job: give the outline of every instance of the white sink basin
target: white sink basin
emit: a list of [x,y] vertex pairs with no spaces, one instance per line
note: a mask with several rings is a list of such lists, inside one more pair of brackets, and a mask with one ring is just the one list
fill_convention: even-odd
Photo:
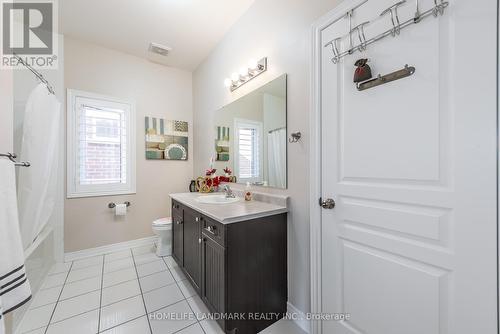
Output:
[[197,201],[201,203],[208,204],[228,204],[237,202],[240,200],[236,197],[237,198],[228,198],[227,199],[225,195],[207,195],[203,196],[200,196],[196,198]]

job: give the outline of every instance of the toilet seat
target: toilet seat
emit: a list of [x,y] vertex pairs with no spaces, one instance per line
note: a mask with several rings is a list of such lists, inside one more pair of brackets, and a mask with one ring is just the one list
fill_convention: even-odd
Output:
[[163,218],[156,220],[152,223],[153,227],[167,227],[172,225],[172,221],[170,217],[166,217],[168,218]]

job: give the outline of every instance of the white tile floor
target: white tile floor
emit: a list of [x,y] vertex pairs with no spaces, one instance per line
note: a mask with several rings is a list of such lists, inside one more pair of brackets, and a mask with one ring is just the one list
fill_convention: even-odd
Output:
[[[98,333],[117,334],[223,334],[217,324],[211,320],[203,320],[203,315],[209,312],[177,265],[171,257],[159,258],[153,253],[153,247],[148,246],[75,261],[71,263],[55,264],[39,292],[34,298],[16,334],[94,334]],[[264,332],[271,334],[285,333],[289,334],[302,333],[292,322],[279,322]],[[158,313],[165,314],[185,314],[190,316],[180,319],[166,319],[156,320],[149,315]]]

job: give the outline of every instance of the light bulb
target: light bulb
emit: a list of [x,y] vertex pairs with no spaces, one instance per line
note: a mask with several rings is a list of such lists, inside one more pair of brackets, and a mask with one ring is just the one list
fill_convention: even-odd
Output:
[[234,83],[238,82],[240,78],[239,79],[239,74],[235,72],[236,73],[232,73],[231,78],[231,79],[233,82]]
[[254,59],[252,59],[250,60],[248,65],[250,70],[253,71],[257,70],[258,68],[258,64],[256,60]]
[[224,82],[224,86],[228,88],[232,86],[232,80],[228,78],[226,78]]
[[241,68],[239,72],[240,76],[244,78],[248,76],[248,69],[244,68]]

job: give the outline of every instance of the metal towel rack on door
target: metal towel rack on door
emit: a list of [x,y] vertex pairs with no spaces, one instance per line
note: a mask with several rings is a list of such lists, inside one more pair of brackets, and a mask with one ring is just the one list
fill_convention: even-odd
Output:
[[[420,12],[419,4],[419,0],[416,0],[416,7],[415,16],[401,23],[398,12],[398,8],[406,3],[406,0],[399,1],[383,11],[378,17],[386,16],[390,17],[392,28],[370,39],[366,39],[365,30],[366,26],[375,20],[364,22],[352,28],[352,19],[354,10],[367,2],[366,0],[351,9],[343,16],[339,19],[348,18],[349,31],[346,35],[334,38],[325,44],[324,47],[331,47],[333,54],[332,62],[336,64],[344,57],[357,51],[362,52],[370,45],[388,36],[398,37],[403,29],[412,25],[420,23],[423,19],[432,16],[437,17],[444,14],[444,9],[449,6],[449,2],[442,0],[434,0],[434,7],[424,12]],[[349,42],[349,48],[344,51],[339,50],[339,43],[343,38],[348,38]],[[353,34],[357,34],[360,41],[358,45],[353,45]]]

